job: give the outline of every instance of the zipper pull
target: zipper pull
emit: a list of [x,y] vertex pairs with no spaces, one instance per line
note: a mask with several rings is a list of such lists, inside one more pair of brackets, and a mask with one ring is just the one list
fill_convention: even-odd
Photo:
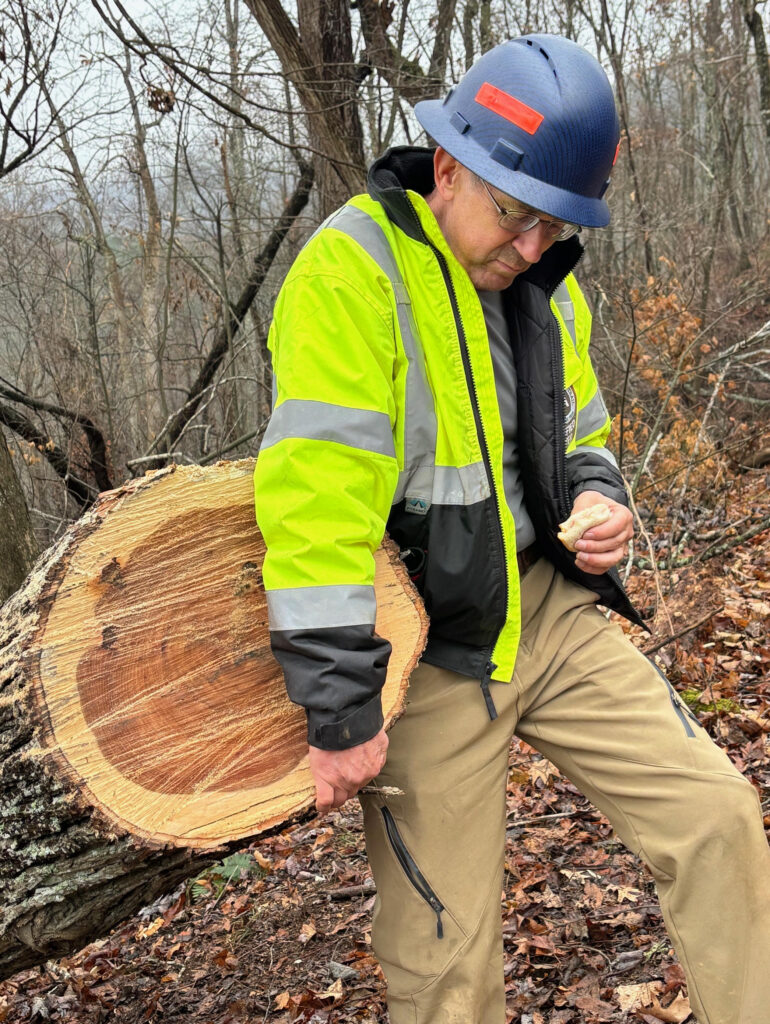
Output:
[[441,913],[444,908],[442,904],[437,899],[430,899],[429,902],[437,917],[437,939],[443,939],[444,935],[443,930],[443,925],[441,917]]
[[490,719],[494,721],[498,716],[490,690],[489,685],[490,679],[492,674],[498,666],[490,660],[487,664],[484,675],[481,680],[481,688]]

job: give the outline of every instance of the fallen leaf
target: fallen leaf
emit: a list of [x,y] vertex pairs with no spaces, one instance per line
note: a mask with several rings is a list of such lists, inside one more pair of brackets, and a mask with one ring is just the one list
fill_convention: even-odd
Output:
[[253,856],[260,868],[267,872],[273,871],[273,863],[258,850],[253,851]]
[[161,929],[165,923],[163,917],[156,917],[149,925],[139,928],[136,934],[138,938],[145,938],[153,935]]
[[653,996],[652,1005],[644,1008],[645,1013],[649,1014],[661,1021],[671,1024],[681,1024],[689,1017],[692,1012],[688,998],[684,994],[680,992],[668,1006],[662,1007],[657,998]]
[[655,995],[664,987],[660,981],[618,986],[615,990],[615,998],[621,1010],[627,1011],[652,1005]]
[[342,980],[339,978],[331,984],[328,989],[321,993],[319,993],[320,998],[325,999],[332,999],[336,1002],[340,1001],[344,996]]
[[287,990],[275,997],[274,1001],[275,1009],[282,1010],[287,1008],[291,999],[290,993]]

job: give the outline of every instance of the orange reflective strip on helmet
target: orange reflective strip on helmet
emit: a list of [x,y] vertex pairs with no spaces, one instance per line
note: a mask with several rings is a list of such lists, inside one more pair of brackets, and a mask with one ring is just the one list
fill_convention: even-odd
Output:
[[535,133],[544,119],[544,115],[535,110],[513,96],[485,81],[478,91],[475,97],[476,102],[504,118],[531,135]]

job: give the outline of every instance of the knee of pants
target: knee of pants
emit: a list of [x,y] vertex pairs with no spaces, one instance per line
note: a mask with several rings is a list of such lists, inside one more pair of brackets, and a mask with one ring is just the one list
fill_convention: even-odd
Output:
[[745,857],[768,852],[758,796],[752,785],[735,771],[735,775],[712,776],[702,780],[698,786],[683,788],[678,799],[664,811],[665,819],[651,829],[647,836],[641,835],[643,853],[655,874],[663,874],[673,878],[684,869],[724,872],[729,861],[740,864]]

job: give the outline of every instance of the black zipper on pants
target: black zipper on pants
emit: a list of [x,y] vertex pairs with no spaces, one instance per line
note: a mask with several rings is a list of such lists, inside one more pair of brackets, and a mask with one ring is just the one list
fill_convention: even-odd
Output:
[[388,839],[401,866],[409,881],[421,897],[430,907],[437,916],[437,938],[443,939],[443,928],[441,913],[445,908],[433,891],[406,847],[399,832],[392,814],[384,805],[381,809]]
[[700,723],[692,711],[681,698],[676,691],[670,681],[653,660],[648,658],[650,663],[663,680],[667,688],[672,705],[685,730],[686,735],[690,738],[695,738],[696,734],[693,730],[690,719],[700,726]]

